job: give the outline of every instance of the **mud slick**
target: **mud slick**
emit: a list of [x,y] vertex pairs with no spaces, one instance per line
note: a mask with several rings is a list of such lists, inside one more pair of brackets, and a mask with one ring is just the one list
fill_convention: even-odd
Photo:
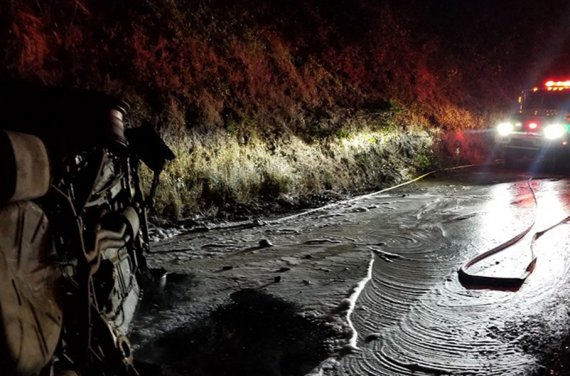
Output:
[[[330,354],[331,349],[325,345],[327,339],[335,335],[331,328],[324,325],[322,320],[301,317],[295,305],[254,289],[245,289],[231,294],[231,303],[220,307],[210,314],[205,320],[174,329],[160,336],[138,351],[137,357],[145,360],[140,366],[142,373],[169,376],[187,375],[208,376],[301,376],[308,373]],[[184,298],[185,284],[191,282],[191,277],[182,275],[173,275],[172,282],[162,295],[156,295],[144,304],[148,314],[153,310],[166,308],[177,299]]]
[[[148,302],[134,324],[132,339],[136,358],[161,367],[164,375],[354,376],[471,375],[494,376],[569,375],[567,361],[570,326],[570,226],[558,226],[539,239],[534,250],[538,258],[534,272],[519,289],[466,288],[458,280],[457,269],[468,259],[503,242],[535,219],[537,232],[565,218],[570,210],[570,180],[557,177],[538,177],[532,182],[539,205],[534,205],[526,179],[518,172],[486,169],[442,176],[391,192],[343,202],[282,220],[261,221],[254,226],[235,226],[181,234],[155,244],[149,266],[166,270],[166,287],[155,293],[145,291]],[[529,248],[524,244],[501,253],[474,268],[476,273],[518,275],[528,264]],[[264,238],[273,246],[259,247]]]

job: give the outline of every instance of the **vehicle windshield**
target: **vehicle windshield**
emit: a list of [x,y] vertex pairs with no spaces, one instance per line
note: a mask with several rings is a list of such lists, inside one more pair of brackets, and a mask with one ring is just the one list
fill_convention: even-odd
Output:
[[570,111],[570,90],[564,90],[562,91],[541,91],[527,92],[522,103],[522,109],[535,110],[539,109],[554,110],[559,110]]

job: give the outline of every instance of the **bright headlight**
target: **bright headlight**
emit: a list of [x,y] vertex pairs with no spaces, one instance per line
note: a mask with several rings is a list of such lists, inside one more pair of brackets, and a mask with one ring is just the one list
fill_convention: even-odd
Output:
[[513,132],[514,127],[512,123],[510,122],[502,122],[497,125],[497,133],[501,136],[507,136]]
[[552,140],[560,138],[565,134],[565,128],[562,124],[556,123],[555,124],[551,124],[547,125],[544,129],[544,134],[545,138]]

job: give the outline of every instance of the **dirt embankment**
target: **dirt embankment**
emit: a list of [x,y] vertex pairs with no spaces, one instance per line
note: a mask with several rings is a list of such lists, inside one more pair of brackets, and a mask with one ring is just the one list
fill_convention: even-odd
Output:
[[403,132],[392,129],[373,130],[367,129],[356,130],[346,137],[310,143],[293,136],[272,142],[256,139],[243,144],[229,135],[220,134],[206,140],[190,135],[174,142],[178,160],[170,165],[162,176],[161,188],[158,192],[156,215],[185,222],[206,219],[220,219],[243,220],[251,216],[285,212],[318,206],[360,193],[376,190],[408,180],[424,172],[446,166],[463,164],[480,163],[493,158],[488,142],[492,134],[484,132],[455,131],[451,132],[429,131],[419,128],[410,128]]
[[[135,127],[146,121],[164,133],[179,157],[164,174],[165,185],[159,196],[158,214],[178,219],[196,215],[214,216],[226,207],[239,208],[241,204],[282,200],[285,206],[296,197],[308,197],[332,191],[339,194],[372,188],[422,170],[438,159],[436,134],[446,130],[482,128],[487,121],[508,108],[510,102],[527,83],[563,59],[547,61],[541,52],[546,40],[566,51],[565,41],[554,38],[563,10],[553,15],[548,6],[529,1],[519,2],[516,9],[489,1],[472,5],[450,1],[347,1],[295,0],[283,4],[265,0],[231,1],[227,0],[171,1],[127,1],[118,5],[111,2],[76,0],[59,4],[45,4],[32,0],[13,0],[0,3],[0,81],[16,81],[92,89],[119,96],[130,102],[129,124]],[[453,145],[466,143],[455,135],[444,157],[460,160],[473,151]],[[562,0],[551,0],[547,3],[560,9],[567,7]]]

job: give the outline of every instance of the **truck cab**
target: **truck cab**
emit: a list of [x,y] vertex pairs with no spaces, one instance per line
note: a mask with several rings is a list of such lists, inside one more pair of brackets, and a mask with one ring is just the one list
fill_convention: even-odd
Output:
[[570,80],[562,81],[547,80],[542,86],[523,91],[519,98],[518,112],[510,118],[497,124],[495,142],[507,165],[517,164],[523,160],[545,158],[552,159],[559,164],[570,158]]

